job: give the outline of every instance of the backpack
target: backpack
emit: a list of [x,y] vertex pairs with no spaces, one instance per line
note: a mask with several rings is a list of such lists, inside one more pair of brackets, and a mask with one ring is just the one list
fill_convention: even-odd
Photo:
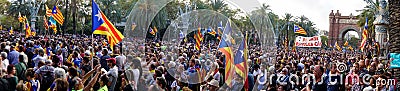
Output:
[[19,63],[14,67],[17,68],[22,71],[17,72],[17,77],[21,79],[19,80],[24,80],[25,82],[26,79],[25,74],[24,74],[26,70],[26,65],[23,63],[21,62]]
[[[42,77],[41,82],[41,86],[40,84],[41,88],[50,88],[50,87],[54,80],[54,78],[51,71],[46,71],[44,75],[40,76]],[[47,89],[42,89],[44,90],[40,89],[42,91],[47,91]]]
[[0,79],[0,87],[1,91],[12,91],[10,89],[9,82],[5,79],[1,78],[3,79]]

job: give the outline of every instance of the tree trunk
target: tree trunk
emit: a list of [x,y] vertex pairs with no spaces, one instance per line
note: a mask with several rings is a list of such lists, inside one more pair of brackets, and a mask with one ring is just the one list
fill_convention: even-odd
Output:
[[63,33],[64,36],[66,33],[66,27],[68,23],[68,13],[69,15],[68,11],[69,7],[68,9],[69,4],[68,6],[69,2],[69,0],[65,0],[66,4],[65,2],[66,9],[65,10],[65,15],[64,13],[65,16],[63,25],[59,25],[62,26],[62,29],[61,29]]
[[76,0],[72,0],[72,11],[73,15],[72,13],[73,21],[73,26],[72,24],[73,28],[73,32],[74,30],[76,35],[77,34],[76,23],[76,11],[77,13],[76,8],[77,10],[76,4]]
[[389,41],[390,45],[389,47],[390,53],[400,53],[400,16],[400,1],[398,0],[389,0],[389,16],[390,14],[389,21]]

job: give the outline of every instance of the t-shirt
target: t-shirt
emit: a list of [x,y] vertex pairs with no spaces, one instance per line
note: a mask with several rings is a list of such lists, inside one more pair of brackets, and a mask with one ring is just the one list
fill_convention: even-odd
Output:
[[97,91],[108,91],[108,89],[106,85],[102,87]]
[[34,67],[37,67],[39,62],[42,61],[44,61],[48,58],[38,55],[36,55],[38,56],[32,59],[34,63]]
[[312,91],[327,91],[327,85],[326,81],[323,80],[323,78],[321,78],[322,82],[322,84],[319,84],[319,82],[314,82],[316,83],[312,85]]
[[38,91],[38,87],[40,83],[39,84],[39,80],[30,80],[30,81],[25,83],[28,89],[28,91]]

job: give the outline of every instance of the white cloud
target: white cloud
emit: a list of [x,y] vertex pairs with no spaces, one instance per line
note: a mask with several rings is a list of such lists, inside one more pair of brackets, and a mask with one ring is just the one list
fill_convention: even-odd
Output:
[[319,29],[325,30],[329,30],[329,19],[328,19],[330,11],[333,10],[336,12],[337,9],[343,15],[350,15],[351,12],[353,15],[357,15],[360,13],[355,10],[360,10],[364,8],[367,4],[362,0],[257,0],[261,3],[265,3],[268,5],[270,5],[273,12],[281,17],[286,13],[290,13],[294,16],[299,16],[304,15],[307,17],[317,25],[315,26]]

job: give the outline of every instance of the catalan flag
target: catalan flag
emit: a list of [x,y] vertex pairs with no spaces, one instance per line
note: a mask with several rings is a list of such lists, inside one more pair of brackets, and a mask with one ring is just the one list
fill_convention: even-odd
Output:
[[156,34],[158,31],[159,30],[155,27],[157,26],[154,26],[153,29]]
[[63,25],[64,19],[64,18],[61,11],[60,12],[59,8],[55,5],[52,10],[52,18],[53,16],[55,20],[61,25]]
[[9,34],[13,34],[13,27],[10,27],[9,32]]
[[230,40],[231,42],[232,37],[231,36],[231,31],[230,22],[228,21],[226,25],[226,27],[223,33],[222,38],[219,44],[218,50],[222,52],[225,56],[225,84],[226,82],[227,86],[232,87],[232,82],[235,70],[233,69],[235,69],[233,57],[233,53],[231,49],[232,46]]
[[220,21],[220,24],[219,22],[217,30],[218,34],[217,32],[216,36],[220,42],[221,39],[221,36],[219,35],[221,35],[223,30],[222,21]]
[[23,23],[25,20],[25,18],[21,16],[21,13],[19,11],[18,19],[20,23]]
[[344,45],[346,48],[349,44],[347,40],[344,44]]
[[306,35],[307,35],[306,31],[301,27],[297,25],[294,25],[294,32],[299,34]]
[[366,46],[368,37],[368,18],[366,18],[366,19],[363,32],[362,33],[362,41],[360,47],[361,51],[364,51],[364,47]]
[[52,10],[47,7],[49,6],[45,5],[46,11],[46,16],[48,17],[52,16]]
[[46,30],[50,29],[49,28],[49,24],[47,20],[46,16],[43,16],[43,20],[44,22],[43,23],[45,24],[43,24]]
[[122,41],[124,37],[120,31],[118,31],[115,27],[101,11],[100,9],[94,0],[92,0],[92,28],[93,34],[96,34],[107,35],[107,39],[109,43],[109,44],[113,51],[113,46]]
[[340,51],[342,51],[342,50],[337,41],[336,40],[335,45],[336,49]]
[[196,50],[200,50],[201,48],[200,47],[202,40],[203,37],[201,32],[201,28],[198,28],[198,29],[197,33],[194,34],[194,38],[196,43],[195,44],[195,48]]
[[[239,48],[236,52],[234,59],[235,69],[236,73],[240,75],[239,76],[243,78],[245,82],[244,81],[245,85],[244,88],[248,91],[248,82],[246,81],[248,76],[247,57],[248,56],[247,41],[247,33],[246,35],[239,47]],[[247,87],[246,85],[247,82]]]
[[149,33],[153,35],[157,34],[156,33],[152,28],[149,28]]
[[207,33],[210,34],[214,36],[216,35],[216,33],[210,26],[207,30]]
[[29,24],[28,20],[26,20],[25,25],[25,31],[26,35],[25,36],[26,38],[30,36],[32,36],[32,32],[30,27]]

